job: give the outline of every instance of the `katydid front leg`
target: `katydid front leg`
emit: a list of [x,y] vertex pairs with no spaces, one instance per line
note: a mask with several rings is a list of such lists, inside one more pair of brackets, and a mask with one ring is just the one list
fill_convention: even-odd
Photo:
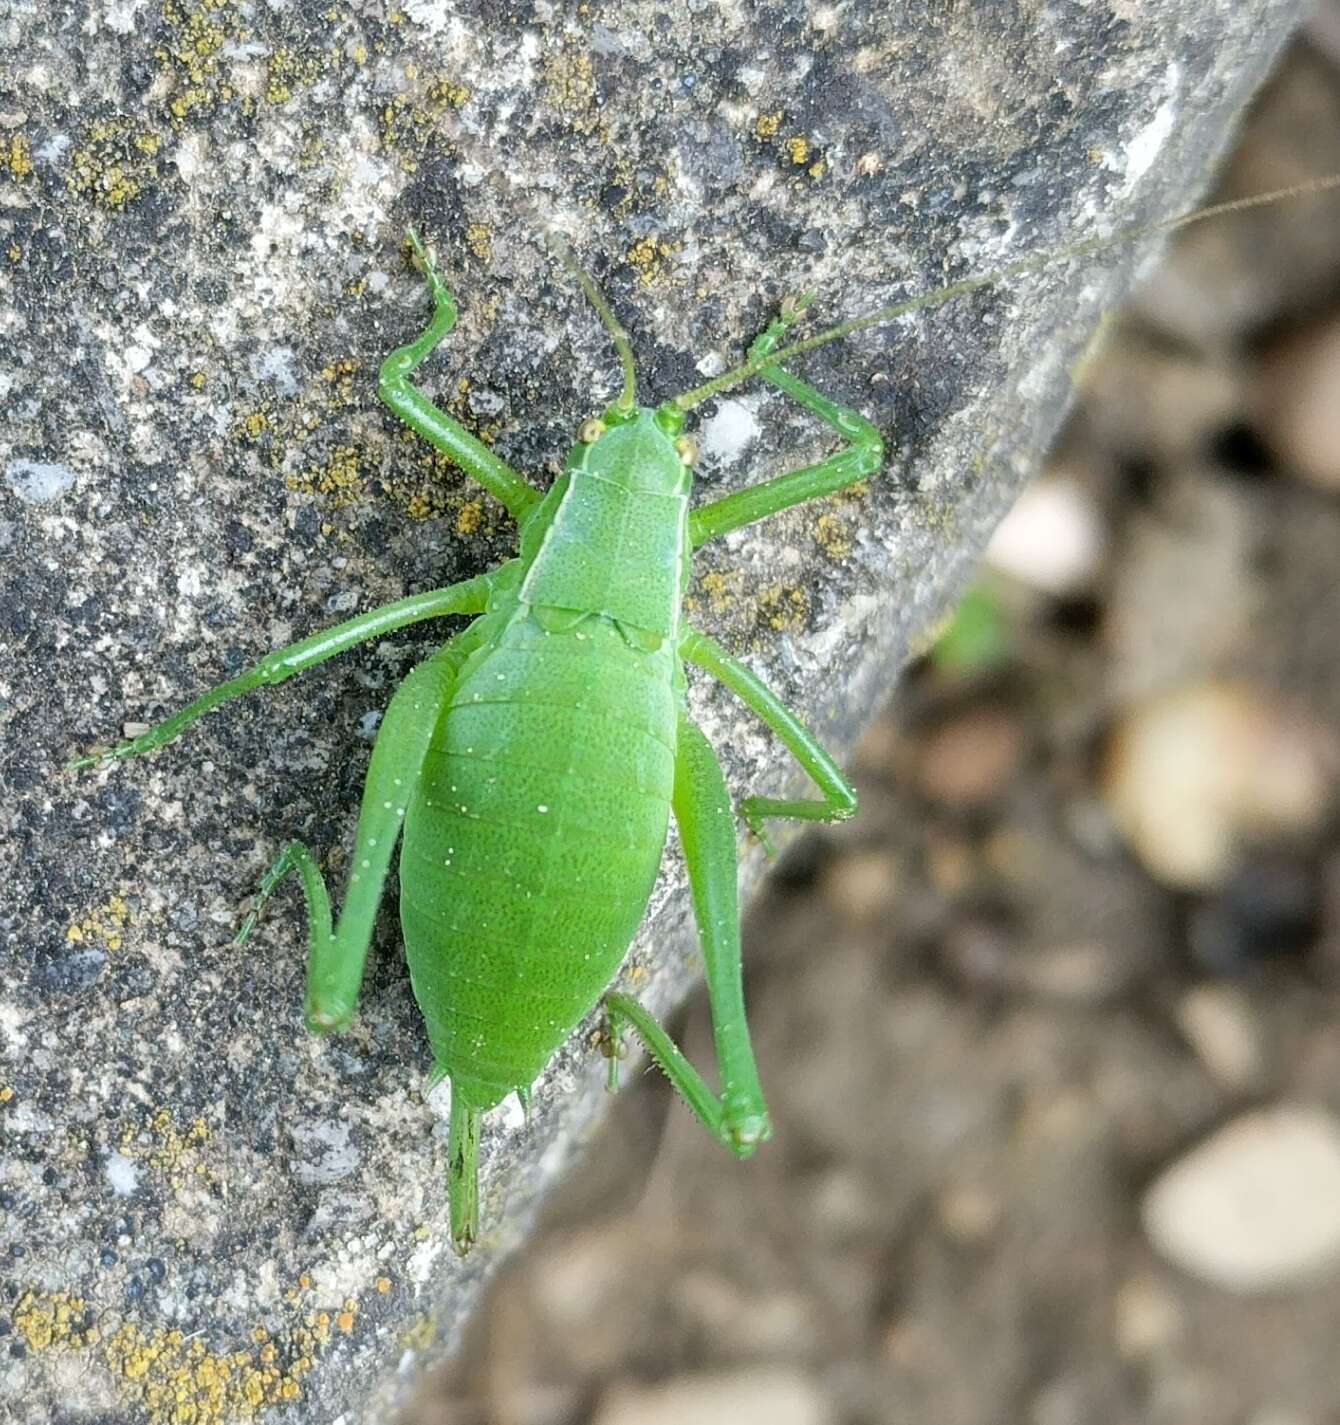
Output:
[[417,622],[453,614],[478,614],[484,612],[498,576],[495,572],[387,604],[266,655],[253,668],[213,688],[135,738],[104,751],[88,754],[69,763],[66,770],[77,770],[139,755],[173,741],[188,725],[221,704],[258,687],[271,686],[373,638]]
[[[617,1051],[620,1024],[627,1021],[697,1117],[719,1141],[740,1157],[749,1156],[772,1132],[754,1058],[743,1001],[735,832],[729,791],[712,748],[698,727],[681,713],[677,737],[673,808],[683,847],[703,955],[721,1088],[716,1095],[662,1028],[637,1000],[619,991],[605,996],[613,1049]],[[611,1082],[616,1060],[611,1059]]]
[[455,300],[417,236],[411,231],[408,236],[425,275],[434,303],[434,314],[427,329],[414,341],[389,354],[379,370],[379,397],[409,426],[447,456],[500,501],[515,520],[540,501],[542,495],[463,426],[434,405],[410,383],[409,376],[454,327],[457,314]]

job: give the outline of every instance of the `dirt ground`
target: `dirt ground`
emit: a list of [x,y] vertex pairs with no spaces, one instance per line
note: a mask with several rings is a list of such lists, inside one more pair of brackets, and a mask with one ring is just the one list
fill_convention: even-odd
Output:
[[[1149,1187],[1220,1127],[1257,1108],[1305,1108],[1327,1136],[1340,1112],[1340,860],[1333,793],[1340,614],[1340,209],[1318,198],[1192,231],[1092,363],[1068,434],[946,643],[908,676],[856,759],[862,815],[795,845],[751,916],[746,956],[751,1023],[776,1126],[772,1143],[743,1165],[712,1144],[655,1074],[636,1074],[529,1249],[498,1281],[455,1366],[425,1395],[417,1421],[513,1424],[875,1425],[879,1422],[1198,1425],[1323,1425],[1340,1420],[1340,1279],[1321,1220],[1315,1261],[1241,1262],[1308,1218],[1287,1187],[1314,1176],[1305,1153],[1293,1175],[1282,1145],[1266,1149],[1286,1186],[1227,1224],[1198,1260],[1150,1218]],[[1264,96],[1223,181],[1228,197],[1340,169],[1340,53],[1320,20]],[[704,1003],[675,1026],[695,1062],[712,1062]]]

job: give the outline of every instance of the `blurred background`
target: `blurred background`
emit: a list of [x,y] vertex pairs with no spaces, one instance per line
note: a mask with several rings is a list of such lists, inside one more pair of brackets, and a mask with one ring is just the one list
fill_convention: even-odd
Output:
[[[1340,861],[1335,795],[1340,710],[1340,198],[1293,202],[1189,230],[1083,370],[1074,414],[1048,465],[999,533],[977,586],[856,755],[860,818],[796,843],[752,912],[745,951],[750,1017],[776,1129],[768,1149],[742,1165],[714,1146],[657,1075],[636,1072],[529,1248],[498,1280],[457,1361],[421,1400],[417,1425],[480,1421],[508,1425],[833,1425],[1141,1422],[1145,1425],[1327,1425],[1340,1420]],[[1340,170],[1340,6],[1311,22],[1258,102],[1213,198],[1241,196]],[[712,1062],[704,1003],[673,1026],[696,1063]]]

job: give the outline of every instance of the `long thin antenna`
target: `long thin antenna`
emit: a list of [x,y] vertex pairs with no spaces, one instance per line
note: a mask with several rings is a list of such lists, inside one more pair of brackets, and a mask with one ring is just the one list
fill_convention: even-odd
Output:
[[550,245],[564,266],[580,287],[597,312],[619,355],[623,369],[623,390],[617,404],[622,410],[630,410],[634,407],[636,398],[633,356],[629,338],[593,279],[577,260],[565,236],[556,230],[548,229],[545,235]]
[[1151,224],[1128,224],[1108,236],[1089,239],[1059,249],[1035,253],[988,273],[975,275],[892,304],[865,315],[852,318],[738,366],[680,395],[670,403],[684,412],[722,392],[743,383],[764,368],[857,332],[967,293],[1043,269],[1061,261],[1098,252],[1157,233],[1168,233],[1198,222],[1298,197],[1309,196],[1340,188],[1340,173],[1248,197],[1227,201]]

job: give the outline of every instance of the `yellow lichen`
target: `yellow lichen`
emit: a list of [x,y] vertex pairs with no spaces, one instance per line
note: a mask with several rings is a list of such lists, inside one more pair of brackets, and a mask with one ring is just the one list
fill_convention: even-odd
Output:
[[758,619],[765,626],[776,631],[793,631],[804,627],[808,619],[809,609],[809,599],[804,589],[779,584],[765,587],[758,596]]
[[817,155],[810,139],[802,135],[795,135],[786,140],[783,146],[785,162],[792,166],[804,168],[809,177],[816,180],[822,176],[826,167],[824,159]]
[[491,245],[492,235],[490,229],[483,223],[472,223],[467,227],[465,235],[467,245],[475,257],[484,262],[488,261],[491,255]]
[[162,1177],[171,1188],[179,1190],[189,1185],[204,1186],[216,1181],[216,1175],[206,1161],[206,1151],[213,1135],[205,1119],[199,1115],[183,1128],[179,1126],[168,1109],[162,1107],[152,1114],[147,1123],[128,1126],[123,1132],[117,1148],[123,1155],[144,1164]]
[[815,523],[814,535],[815,541],[823,552],[831,559],[837,561],[846,557],[852,549],[852,541],[849,529],[844,522],[831,513],[825,512],[818,517]]
[[208,110],[235,97],[234,89],[222,76],[221,61],[223,48],[230,43],[241,43],[253,38],[232,0],[197,0],[193,5],[177,0],[165,0],[162,11],[167,40],[153,52],[162,69],[165,86],[169,90],[168,110],[177,125],[196,110]]
[[[379,116],[379,128],[383,146],[394,153],[405,171],[414,173],[422,160],[435,150],[448,150],[443,121],[446,116],[462,108],[471,96],[468,87],[452,79],[438,78],[417,95],[411,92],[396,93],[383,107]],[[405,70],[408,79],[414,76],[413,66]]]
[[362,501],[367,494],[367,485],[361,471],[360,455],[357,447],[338,444],[321,464],[307,466],[301,471],[286,477],[286,484],[289,489],[327,496],[332,508],[340,509]]
[[254,441],[259,440],[270,428],[271,423],[268,411],[263,407],[258,407],[242,416],[238,423],[239,431],[248,439]]
[[14,133],[10,138],[7,144],[0,140],[0,168],[6,168],[15,180],[26,179],[33,171],[33,165],[30,142],[24,133]]
[[[259,1323],[249,1331],[251,1346],[224,1352],[211,1350],[202,1339],[168,1327],[148,1328],[126,1320],[104,1335],[88,1302],[70,1293],[27,1291],[18,1298],[10,1315],[15,1330],[28,1350],[92,1350],[117,1383],[122,1401],[140,1411],[152,1425],[216,1425],[255,1419],[269,1407],[302,1399],[302,1379],[311,1372],[330,1334],[330,1312],[310,1312],[275,1331]],[[359,1309],[356,1299],[348,1298],[334,1320],[341,1331],[353,1331]]]
[[626,258],[636,271],[639,285],[650,287],[664,280],[668,274],[667,260],[673,257],[675,248],[673,244],[648,236],[637,241],[627,250]]
[[91,122],[71,156],[71,170],[67,183],[71,192],[88,198],[97,205],[110,210],[117,210],[142,196],[146,185],[158,177],[157,156],[163,143],[160,136],[125,115]]
[[431,1345],[436,1335],[436,1319],[434,1314],[424,1313],[416,1317],[402,1333],[400,1339],[405,1347],[421,1351]]
[[698,585],[707,596],[709,606],[713,614],[723,614],[736,600],[742,587],[742,577],[738,571],[707,571],[698,579]]
[[543,76],[550,105],[565,114],[572,128],[580,133],[594,133],[599,125],[599,112],[595,104],[596,90],[593,65],[590,56],[570,45],[566,46],[548,57],[543,68]]
[[780,128],[783,116],[783,110],[777,110],[770,113],[759,115],[754,124],[754,134],[760,139],[770,139],[776,136]]
[[99,906],[95,907],[67,926],[65,937],[69,944],[99,944],[113,952],[122,949],[126,931],[137,923],[138,919],[125,899],[115,894]]
[[318,55],[302,55],[287,47],[279,47],[269,54],[266,67],[265,100],[272,105],[282,105],[290,100],[298,88],[310,86],[321,76],[323,65]]
[[456,525],[457,532],[463,535],[473,534],[478,531],[483,521],[483,501],[477,498],[468,501],[460,508],[457,514]]

